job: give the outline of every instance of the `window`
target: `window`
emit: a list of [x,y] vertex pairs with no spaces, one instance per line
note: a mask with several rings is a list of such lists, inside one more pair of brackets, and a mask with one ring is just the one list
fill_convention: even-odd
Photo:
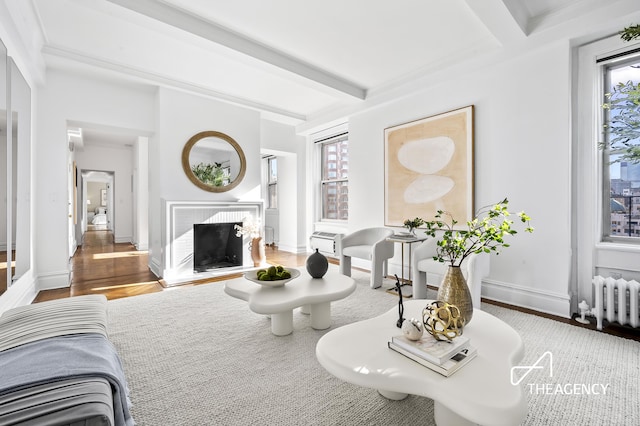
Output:
[[348,135],[345,133],[318,141],[316,143],[320,152],[320,166],[321,174],[320,178],[321,220],[341,220],[346,221],[348,218]]
[[640,131],[638,124],[640,114],[640,55],[636,52],[601,60],[603,77],[603,103],[601,107],[603,127],[603,211],[603,241],[613,241],[640,243],[639,237],[640,232]]
[[277,197],[277,157],[268,157],[267,160],[267,208],[276,209],[278,208]]

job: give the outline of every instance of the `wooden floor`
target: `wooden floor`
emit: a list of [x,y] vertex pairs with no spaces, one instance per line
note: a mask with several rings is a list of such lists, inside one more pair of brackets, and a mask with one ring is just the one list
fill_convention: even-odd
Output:
[[[71,260],[72,278],[70,288],[41,291],[33,302],[39,302],[74,296],[92,294],[103,294],[109,299],[114,299],[163,291],[165,288],[160,280],[149,270],[147,251],[137,251],[133,245],[126,243],[114,243],[112,232],[104,230],[88,230],[84,235],[83,245],[78,249]],[[304,266],[307,256],[278,251],[276,247],[267,246],[265,251],[268,263],[292,266]],[[213,278],[185,284],[179,287],[183,287],[224,280],[230,277],[238,277],[242,275],[237,273],[229,276]]]
[[[125,243],[114,243],[112,232],[104,230],[90,230],[85,233],[84,240],[71,260],[72,280],[70,288],[41,291],[33,303],[74,296],[90,294],[103,294],[109,299],[114,299],[162,291],[166,288],[149,269],[147,251],[137,251],[133,245]],[[268,264],[304,267],[307,255],[298,255],[281,251],[268,245],[265,250]],[[595,318],[589,325],[582,325],[573,320],[484,299],[482,301],[540,316],[579,327],[595,330]],[[614,335],[640,341],[640,329],[614,324],[606,325],[604,332]],[[223,280],[242,275],[238,273],[232,275],[183,284],[180,288]],[[338,263],[333,259],[329,260],[333,263]]]

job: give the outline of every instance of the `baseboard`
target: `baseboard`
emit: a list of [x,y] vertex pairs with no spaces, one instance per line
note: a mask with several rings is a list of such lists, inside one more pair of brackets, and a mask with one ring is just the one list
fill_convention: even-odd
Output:
[[485,279],[482,283],[481,297],[488,299],[538,311],[566,318],[571,318],[570,297],[568,294],[563,294],[521,286],[489,279]]
[[114,236],[114,242],[117,243],[131,243],[132,239],[132,237],[130,236]]
[[308,253],[306,245],[302,246],[294,246],[281,243],[277,243],[276,245],[278,249],[279,250],[291,253],[298,254],[304,254]]
[[137,251],[148,251],[149,247],[147,242],[147,244],[142,244],[136,243],[134,245]]
[[148,266],[152,273],[157,277],[162,277],[162,267],[161,263],[158,259],[154,258],[150,258]]
[[28,280],[20,280],[12,285],[4,292],[0,298],[0,315],[7,310],[20,306],[28,305],[37,297],[36,283],[31,276]]
[[70,271],[59,271],[40,275],[38,277],[38,291],[70,287],[71,279],[70,275]]

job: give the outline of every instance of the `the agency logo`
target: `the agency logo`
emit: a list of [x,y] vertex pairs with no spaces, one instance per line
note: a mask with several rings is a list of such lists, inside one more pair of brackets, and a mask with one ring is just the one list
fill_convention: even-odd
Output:
[[[606,395],[611,384],[591,383],[541,383],[525,383],[531,394],[542,395]],[[541,370],[548,370],[548,377],[553,379],[553,354],[549,351],[542,354],[532,365],[520,366],[515,366],[511,368],[511,384],[515,386],[520,385],[527,376],[534,371]]]
[[[511,384],[515,386],[518,385],[534,370],[544,369],[544,365],[541,365],[544,359],[548,358],[549,362],[548,363],[549,377],[553,377],[553,357],[552,352],[548,351],[543,353],[533,365],[527,366],[515,366],[511,368]],[[522,377],[516,378],[516,372],[518,371],[524,371],[521,376]]]

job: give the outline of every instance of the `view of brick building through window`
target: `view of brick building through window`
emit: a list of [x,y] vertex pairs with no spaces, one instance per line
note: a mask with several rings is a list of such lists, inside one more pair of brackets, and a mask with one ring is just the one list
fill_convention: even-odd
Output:
[[331,220],[348,220],[348,136],[345,134],[337,137],[331,138],[321,143],[321,171],[322,219]]

